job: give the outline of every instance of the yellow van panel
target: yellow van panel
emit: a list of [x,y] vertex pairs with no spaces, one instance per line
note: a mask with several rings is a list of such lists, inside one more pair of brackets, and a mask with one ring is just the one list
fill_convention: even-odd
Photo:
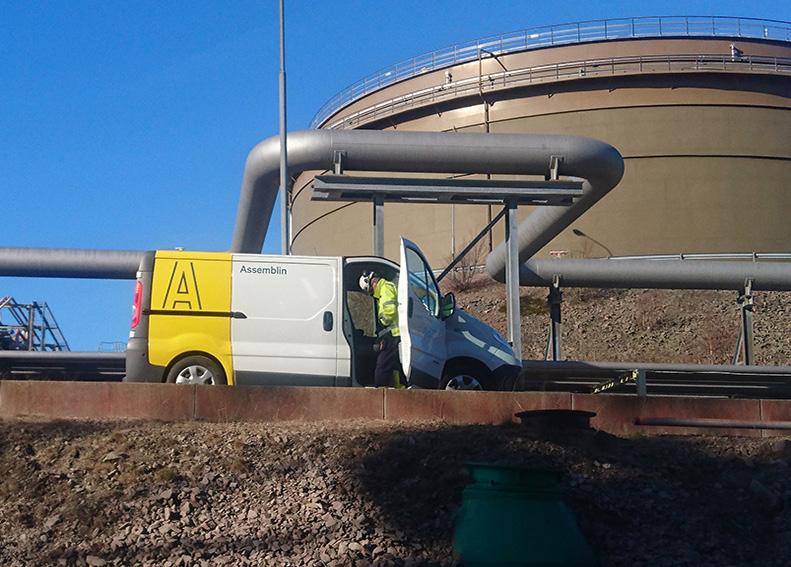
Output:
[[221,253],[158,251],[155,258],[150,307],[149,328],[149,363],[159,366],[168,366],[176,357],[189,352],[204,352],[216,358],[222,365],[229,384],[233,384],[233,374],[230,337],[231,283],[232,258],[230,253]]

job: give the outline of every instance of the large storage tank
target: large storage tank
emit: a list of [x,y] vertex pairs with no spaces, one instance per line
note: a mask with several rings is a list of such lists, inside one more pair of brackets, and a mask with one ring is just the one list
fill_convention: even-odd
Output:
[[[539,253],[555,251],[568,257],[585,257],[702,252],[791,252],[791,39],[791,23],[738,18],[669,17],[624,19],[567,24],[518,32],[470,42],[414,58],[366,78],[338,94],[321,109],[314,122],[315,127],[510,133],[553,133],[589,136],[603,140],[618,148],[626,160],[625,176],[619,186]],[[293,251],[304,254],[368,254],[371,250],[371,205],[310,202],[310,184],[315,171],[302,174],[293,187]],[[442,265],[497,213],[484,206],[390,205],[385,205],[386,255],[395,257],[398,234],[419,242],[437,268]],[[495,246],[502,238],[502,226],[492,235]]]

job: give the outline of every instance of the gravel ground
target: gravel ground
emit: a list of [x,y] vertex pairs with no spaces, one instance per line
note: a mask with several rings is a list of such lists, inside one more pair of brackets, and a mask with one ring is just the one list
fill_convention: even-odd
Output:
[[[563,290],[563,319],[562,334],[564,357],[571,360],[664,362],[730,364],[740,328],[740,313],[736,305],[736,293],[727,291],[671,290],[621,290],[570,288]],[[755,364],[791,365],[791,293],[775,292],[755,292],[754,323]],[[458,304],[472,314],[504,333],[506,329],[504,286],[480,275],[470,289],[456,292]],[[546,302],[547,289],[522,288],[522,326],[524,358],[543,359],[549,320]]]
[[349,422],[245,424],[98,422],[8,422],[0,422],[0,565],[129,565],[418,566],[453,565],[452,536],[454,518],[467,477],[462,463],[469,461],[520,464],[561,472],[564,497],[577,514],[580,526],[604,566],[667,566],[788,565],[791,554],[791,440],[713,437],[658,437],[618,438],[600,432],[547,437],[518,426],[453,426]]

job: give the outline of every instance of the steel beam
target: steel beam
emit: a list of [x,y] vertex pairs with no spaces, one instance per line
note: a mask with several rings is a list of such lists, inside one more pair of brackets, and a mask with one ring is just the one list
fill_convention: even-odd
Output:
[[743,349],[744,359],[744,364],[748,366],[753,365],[753,308],[754,302],[752,294],[752,280],[747,280],[744,287],[741,291],[737,301],[740,307],[742,328],[741,331],[741,345]]
[[373,203],[373,255],[379,257],[384,257],[384,201],[380,198],[374,198]]
[[558,361],[562,359],[561,332],[561,317],[562,291],[560,287],[560,280],[558,276],[554,276],[552,284],[549,289],[549,293],[547,298],[550,314],[550,350],[551,360]]
[[505,241],[507,248],[506,281],[508,332],[508,337],[516,356],[520,359],[522,354],[521,331],[521,314],[519,280],[519,258],[517,205],[514,200],[509,200],[506,205],[507,212],[505,230],[506,234]]
[[582,181],[557,181],[486,180],[451,178],[413,178],[367,177],[329,174],[315,177],[312,185],[313,191],[311,199],[317,201],[368,201],[379,198],[386,202],[407,202],[461,204],[499,204],[508,199],[515,199],[519,205],[558,206],[571,206],[575,198],[583,196]]

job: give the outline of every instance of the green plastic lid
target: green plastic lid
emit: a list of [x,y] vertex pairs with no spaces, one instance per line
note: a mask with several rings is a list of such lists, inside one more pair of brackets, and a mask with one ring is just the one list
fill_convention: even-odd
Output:
[[480,463],[466,463],[467,467],[474,483],[481,485],[498,485],[504,488],[509,486],[522,488],[527,487],[534,489],[554,489],[558,487],[560,475],[553,471],[537,469],[515,465],[503,465]]

